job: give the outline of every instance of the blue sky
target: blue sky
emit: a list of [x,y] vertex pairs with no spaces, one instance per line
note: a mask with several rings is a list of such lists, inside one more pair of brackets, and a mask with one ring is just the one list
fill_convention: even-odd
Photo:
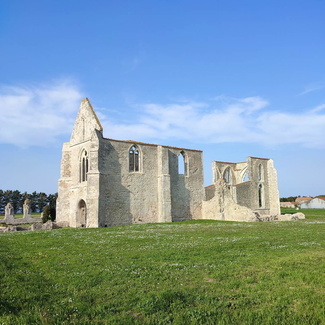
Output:
[[280,196],[325,194],[325,141],[325,1],[321,0],[265,0],[212,0],[161,0],[97,1],[3,0],[0,4],[0,114],[0,189],[14,189],[52,193],[57,192],[62,143],[69,139],[81,99],[88,96],[102,123],[105,137],[127,139],[204,150],[205,184],[211,184],[211,161],[218,160],[238,162],[245,161],[247,156],[273,158],[278,172]]

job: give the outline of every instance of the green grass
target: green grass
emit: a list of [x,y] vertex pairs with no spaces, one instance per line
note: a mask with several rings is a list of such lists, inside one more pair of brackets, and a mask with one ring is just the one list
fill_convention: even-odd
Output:
[[323,209],[301,209],[297,210],[293,208],[281,208],[281,213],[288,213],[292,214],[294,213],[301,212],[305,214],[307,218],[320,219],[324,219],[325,215],[325,210]]
[[305,210],[307,220],[286,222],[244,223],[209,221],[193,221],[180,223],[136,225],[120,227],[92,229],[63,229],[48,231],[5,233],[0,234],[0,324],[273,324],[325,324],[325,235],[325,211]]

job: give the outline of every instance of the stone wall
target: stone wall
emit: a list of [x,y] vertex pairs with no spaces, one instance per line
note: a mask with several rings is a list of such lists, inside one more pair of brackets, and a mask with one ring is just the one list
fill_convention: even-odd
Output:
[[[106,225],[110,226],[115,225],[148,222],[162,222],[186,220],[200,217],[203,186],[202,164],[201,151],[189,150],[135,142],[121,141],[108,139],[108,151],[106,155],[107,165],[105,174],[107,174],[106,181],[102,181],[100,191],[106,195],[103,199],[108,205],[102,208],[105,215]],[[129,150],[134,145],[139,151],[139,171],[129,171]],[[181,152],[185,155],[186,169],[185,174],[179,175],[178,170],[178,157]]]
[[203,201],[202,210],[202,214],[204,219],[222,220],[235,221],[258,221],[254,212],[250,209],[246,207],[240,205],[236,203],[225,181],[221,178],[216,181],[215,188],[215,192],[213,197],[209,200]]
[[[213,162],[213,170],[214,180],[217,182],[220,178],[224,179],[233,198],[234,202],[242,206],[244,206],[252,210],[260,215],[276,215],[280,214],[279,194],[278,191],[276,170],[275,170],[272,159],[268,159],[253,157],[248,157],[247,162],[233,163],[217,161]],[[244,181],[247,174],[247,181]]]

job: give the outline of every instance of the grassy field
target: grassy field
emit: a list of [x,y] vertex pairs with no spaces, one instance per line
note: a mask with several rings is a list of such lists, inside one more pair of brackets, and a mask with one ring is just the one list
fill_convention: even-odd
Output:
[[94,229],[61,229],[49,231],[6,233],[0,234],[0,324],[273,324],[325,324],[325,210],[303,210],[307,215],[307,220],[287,222],[246,223],[207,221],[195,221],[167,224],[153,224]]
[[[17,214],[16,213],[14,217],[20,219],[18,218],[23,218],[23,214],[21,213]],[[32,215],[30,216],[35,217],[41,217],[41,213],[32,213]],[[5,217],[5,215],[4,214],[0,214],[0,219],[4,219]]]

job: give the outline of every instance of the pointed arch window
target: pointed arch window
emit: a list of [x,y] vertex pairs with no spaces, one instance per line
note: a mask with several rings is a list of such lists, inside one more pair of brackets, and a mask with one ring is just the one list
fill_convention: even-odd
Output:
[[138,147],[135,145],[133,145],[129,150],[129,171],[132,172],[139,172],[140,168],[140,153]]
[[247,170],[244,174],[243,179],[242,181],[245,182],[249,181],[249,178]]
[[227,184],[229,184],[231,179],[230,176],[230,167],[227,167],[224,173],[224,179]]
[[87,181],[87,175],[89,167],[89,161],[88,154],[86,150],[84,150],[81,156],[80,167],[80,182],[84,182]]
[[182,151],[181,151],[178,156],[178,174],[181,175],[185,175],[186,173],[186,164],[185,153]]
[[263,180],[263,168],[262,164],[259,164],[258,169],[258,179],[259,181]]

